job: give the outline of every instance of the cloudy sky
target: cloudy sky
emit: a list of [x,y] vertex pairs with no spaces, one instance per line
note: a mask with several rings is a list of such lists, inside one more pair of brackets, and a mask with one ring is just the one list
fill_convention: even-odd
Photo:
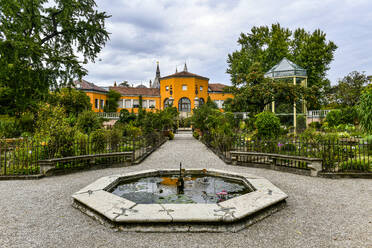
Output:
[[210,78],[210,83],[222,83],[229,84],[229,75],[225,73],[227,66],[226,60],[228,54],[239,48],[236,42],[241,32],[249,32],[253,26],[269,25],[278,22],[284,27],[288,27],[292,30],[303,26],[308,32],[319,28],[327,34],[327,39],[335,42],[338,47],[328,75],[333,84],[338,80],[353,70],[364,71],[368,74],[372,74],[372,0],[259,0],[162,0],[96,0],[100,10],[105,11],[112,16],[107,22],[107,30],[111,33],[110,40],[101,52],[97,61],[88,65],[89,74],[85,79],[99,85],[106,86],[113,85],[114,81],[120,82],[126,80],[133,84],[146,83],[155,76],[156,61],[160,62],[161,76],[173,74],[177,66],[181,71],[186,60],[189,71]]

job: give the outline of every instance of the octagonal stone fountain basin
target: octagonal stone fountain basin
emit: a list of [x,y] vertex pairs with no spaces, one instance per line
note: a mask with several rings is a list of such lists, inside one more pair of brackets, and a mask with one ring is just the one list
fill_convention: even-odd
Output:
[[124,231],[153,232],[236,232],[268,216],[284,207],[287,195],[265,178],[250,174],[229,172],[215,169],[190,169],[184,170],[185,180],[185,194],[179,195],[172,187],[172,181],[178,177],[180,171],[172,168],[162,170],[149,170],[103,177],[73,194],[73,206],[105,225]]

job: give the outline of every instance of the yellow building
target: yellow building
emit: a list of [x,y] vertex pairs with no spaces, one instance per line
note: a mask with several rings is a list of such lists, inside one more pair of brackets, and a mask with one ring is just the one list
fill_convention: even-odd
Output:
[[[179,72],[163,77],[160,76],[159,64],[157,64],[156,74],[153,84],[150,79],[149,87],[142,85],[135,87],[128,87],[118,86],[108,87],[108,89],[118,91],[122,96],[118,103],[119,106],[118,111],[124,108],[130,111],[137,112],[139,106],[140,96],[142,96],[142,107],[148,111],[151,111],[164,108],[171,105],[177,107],[182,116],[189,116],[193,109],[203,105],[210,96],[211,100],[215,101],[218,107],[222,110],[224,101],[228,98],[233,98],[232,94],[223,92],[223,88],[227,86],[223,84],[209,84],[209,79],[199,75],[188,72],[186,64],[183,71]],[[95,85],[83,80],[75,82],[76,88],[84,91],[91,98],[92,107],[95,112],[102,112],[103,108],[106,103],[106,99],[107,89]]]
[[92,110],[95,112],[102,112],[107,100],[107,90],[101,87],[97,86],[92,83],[82,80],[80,81],[76,81],[74,82],[76,89],[84,91],[89,97],[92,105]]

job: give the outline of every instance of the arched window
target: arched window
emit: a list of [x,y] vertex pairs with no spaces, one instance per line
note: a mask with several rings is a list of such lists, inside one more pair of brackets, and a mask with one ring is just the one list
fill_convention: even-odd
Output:
[[169,107],[169,98],[165,98],[167,99],[164,99],[164,106],[163,104],[164,108]]
[[205,105],[204,104],[205,102],[203,98],[200,98],[199,101],[199,106]]
[[184,112],[190,112],[191,110],[191,103],[189,99],[185,97],[184,97],[180,99],[178,103],[178,110]]

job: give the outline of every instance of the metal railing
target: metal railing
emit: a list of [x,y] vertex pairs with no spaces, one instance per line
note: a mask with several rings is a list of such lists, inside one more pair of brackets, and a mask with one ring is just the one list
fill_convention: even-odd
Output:
[[333,110],[309,110],[307,114],[307,117],[310,118],[325,118],[327,114],[331,111]]
[[[62,163],[58,163],[56,168],[66,170],[81,167],[91,166],[84,162],[84,155],[91,155],[132,151],[132,162],[141,160],[163,143],[165,142],[166,138],[161,132],[151,133],[151,134],[134,138],[124,137],[117,139],[106,139],[98,141],[93,141],[89,138],[85,140],[81,140],[70,144],[48,144],[44,142],[35,141],[26,139],[22,140],[17,140],[10,143],[4,140],[0,140],[0,175],[31,175],[40,173],[39,161],[48,159],[70,157],[79,157],[72,162]],[[124,162],[123,158],[118,157],[98,158],[94,161],[96,165],[107,165]],[[81,161],[78,160],[81,156]]]
[[100,117],[108,119],[111,119],[118,120],[120,116],[120,113],[118,112],[96,112],[97,116]]
[[[362,141],[356,138],[344,139],[331,139],[319,141],[315,141],[296,138],[294,139],[283,139],[267,140],[251,139],[243,135],[237,135],[233,137],[212,135],[204,135],[201,140],[227,162],[231,162],[231,157],[230,152],[234,151],[257,152],[262,153],[279,154],[302,157],[317,158],[322,158],[323,172],[357,172],[372,173],[372,144],[366,141]],[[288,163],[288,167],[296,167],[300,169],[304,168],[302,163],[294,164]],[[267,161],[260,161],[266,163]]]

